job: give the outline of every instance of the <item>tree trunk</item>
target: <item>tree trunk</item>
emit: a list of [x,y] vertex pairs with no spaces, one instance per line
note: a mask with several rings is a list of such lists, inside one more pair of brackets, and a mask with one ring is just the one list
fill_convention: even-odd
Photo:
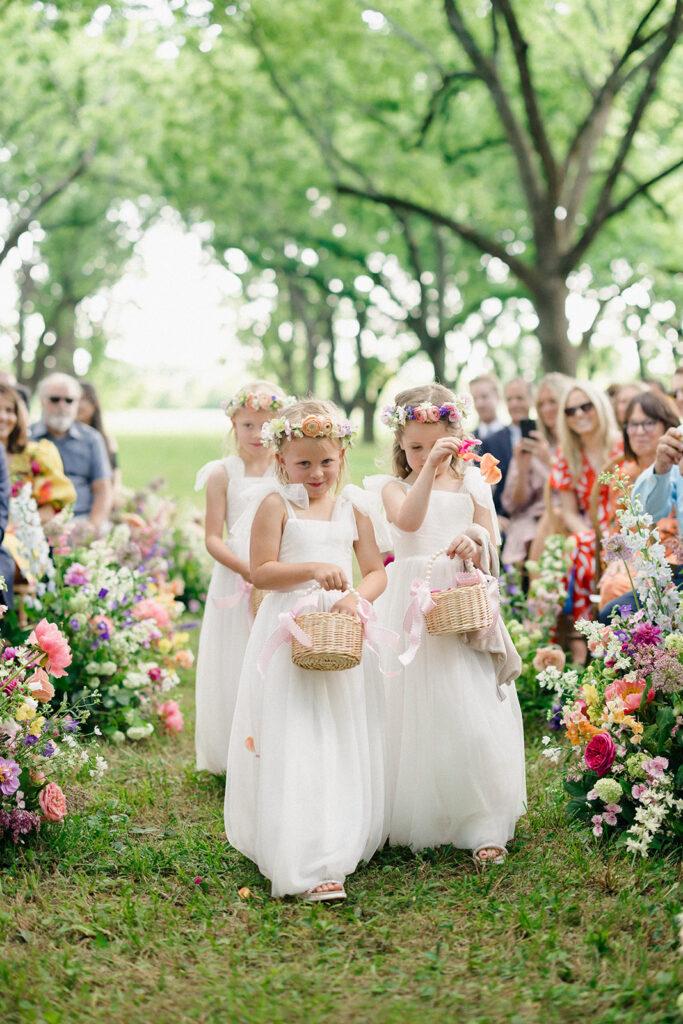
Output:
[[374,433],[374,416],[376,407],[376,403],[369,399],[366,394],[360,395],[360,405],[363,415],[363,431],[362,435],[364,443],[373,444],[375,440]]
[[561,372],[571,376],[575,376],[578,349],[570,345],[567,337],[568,325],[565,306],[568,290],[565,280],[557,276],[544,278],[542,285],[534,291],[533,300],[539,323],[537,333],[541,346],[543,371],[548,372]]

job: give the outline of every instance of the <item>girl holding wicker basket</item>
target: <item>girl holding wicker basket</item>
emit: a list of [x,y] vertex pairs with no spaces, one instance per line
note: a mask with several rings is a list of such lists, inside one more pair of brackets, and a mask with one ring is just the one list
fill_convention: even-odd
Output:
[[490,486],[497,478],[496,460],[485,454],[476,467],[475,440],[465,436],[462,422],[468,400],[435,383],[402,391],[383,413],[382,420],[394,430],[393,477],[370,477],[365,480],[367,489],[380,494],[392,530],[395,561],[388,566],[388,586],[376,609],[384,624],[404,633],[401,673],[386,682],[388,767],[389,839],[393,845],[409,845],[414,851],[446,844],[472,850],[476,866],[502,862],[526,799],[522,717],[513,682],[522,666],[496,608],[499,539]]
[[[353,430],[338,409],[329,403],[311,399],[291,405],[263,428],[264,443],[274,448],[280,487],[262,501],[254,518],[251,533],[251,576],[256,586],[268,591],[257,616],[245,654],[229,748],[224,822],[229,842],[253,861],[271,882],[273,896],[298,895],[309,901],[344,899],[344,881],[362,859],[369,859],[384,839],[383,685],[368,673],[360,648],[372,643],[372,601],[385,589],[386,575],[369,512],[370,498],[360,488],[348,487],[336,494]],[[351,589],[353,552],[362,575],[356,591]]]
[[274,479],[274,454],[262,445],[261,428],[289,400],[280,387],[269,382],[258,380],[248,384],[224,405],[225,412],[231,421],[237,453],[205,464],[197,473],[195,491],[206,487],[205,544],[215,563],[206,601],[199,644],[196,674],[196,719],[195,740],[197,769],[220,775],[226,771],[228,744],[242,660],[254,614],[248,554],[248,529],[239,539],[233,535],[233,527],[254,500],[255,489],[265,479]]

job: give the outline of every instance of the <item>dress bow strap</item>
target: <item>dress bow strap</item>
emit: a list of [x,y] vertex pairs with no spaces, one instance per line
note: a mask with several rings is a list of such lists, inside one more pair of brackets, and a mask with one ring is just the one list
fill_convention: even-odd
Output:
[[411,591],[412,598],[405,615],[403,625],[404,632],[408,635],[408,647],[404,653],[399,656],[399,660],[404,666],[410,664],[418,651],[422,639],[424,615],[437,606],[432,597],[429,583],[424,579],[416,578],[411,585]]

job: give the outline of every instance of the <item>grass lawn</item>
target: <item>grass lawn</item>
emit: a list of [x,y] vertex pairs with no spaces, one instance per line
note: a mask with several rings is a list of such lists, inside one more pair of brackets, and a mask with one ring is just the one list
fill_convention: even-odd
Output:
[[[46,826],[41,841],[24,850],[4,849],[0,914],[0,1005],[5,1023],[80,1024],[150,1020],[157,1022],[362,1022],[433,1024],[455,1020],[479,1024],[595,1021],[628,1024],[663,1024],[681,1019],[676,1012],[678,954],[674,916],[680,905],[680,863],[673,860],[634,861],[565,821],[553,769],[539,755],[539,741],[532,740],[529,751],[529,814],[520,823],[508,864],[478,876],[466,852],[445,848],[416,855],[401,849],[384,850],[348,880],[349,899],[344,906],[304,905],[293,899],[275,901],[254,865],[227,846],[222,827],[222,781],[193,771],[192,674],[187,672],[180,699],[187,718],[183,736],[105,750],[111,767],[99,789],[68,794],[75,811],[62,826]],[[254,894],[243,900],[237,892],[244,885]]]

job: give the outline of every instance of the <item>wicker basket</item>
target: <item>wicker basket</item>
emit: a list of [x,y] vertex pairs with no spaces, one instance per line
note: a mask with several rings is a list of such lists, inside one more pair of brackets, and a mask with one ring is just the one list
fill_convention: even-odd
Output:
[[[467,632],[490,627],[494,619],[488,595],[486,583],[475,572],[473,564],[469,559],[465,563],[467,579],[459,582],[457,586],[440,591],[431,591],[431,596],[437,606],[425,615],[425,623],[428,633],[435,636]],[[433,562],[442,551],[431,558],[426,577],[429,586]]]
[[291,643],[291,657],[294,664],[303,669],[318,671],[337,671],[353,668],[360,664],[362,653],[363,628],[360,619],[351,614],[328,612],[312,612],[299,615],[296,619],[296,623],[310,638],[312,642],[311,648],[304,646],[293,635]]
[[252,586],[250,594],[250,599],[252,611],[254,616],[256,615],[264,598],[270,591],[262,590]]

